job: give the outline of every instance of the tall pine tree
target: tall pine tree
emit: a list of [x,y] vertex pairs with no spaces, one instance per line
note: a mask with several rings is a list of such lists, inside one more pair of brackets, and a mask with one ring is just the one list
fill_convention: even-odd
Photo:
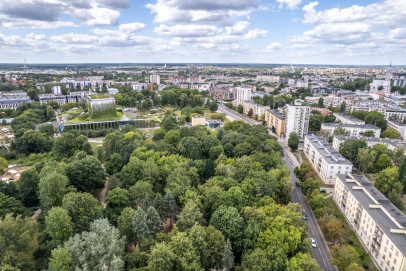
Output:
[[235,266],[234,265],[234,255],[232,251],[231,243],[228,239],[227,241],[224,250],[222,261],[223,263],[223,268],[228,271]]
[[136,236],[137,244],[140,246],[143,239],[144,239],[150,235],[150,231],[148,226],[147,223],[147,216],[143,209],[142,210],[139,206],[138,208],[134,215],[132,223],[133,228],[133,232],[134,232]]
[[172,224],[176,214],[177,209],[177,205],[173,194],[169,191],[170,192],[167,192],[164,198],[165,204],[167,208],[168,213],[168,217],[170,220],[170,227],[172,227]]
[[164,199],[160,193],[157,193],[154,200],[153,205],[155,209],[156,209],[159,214],[161,218],[161,219],[165,219],[167,216],[168,210],[167,212],[167,207],[165,203]]
[[147,209],[146,216],[146,223],[149,229],[150,233],[154,234],[163,231],[162,221],[160,216],[156,209],[152,206],[151,206]]

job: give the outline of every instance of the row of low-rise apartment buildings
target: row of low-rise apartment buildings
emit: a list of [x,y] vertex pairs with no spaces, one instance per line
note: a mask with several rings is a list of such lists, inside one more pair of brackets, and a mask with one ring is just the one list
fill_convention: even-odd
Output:
[[333,140],[333,147],[337,150],[339,150],[341,143],[345,142],[347,140],[365,141],[368,147],[371,147],[377,144],[381,144],[387,146],[388,148],[389,149],[393,151],[397,149],[397,148],[401,146],[401,147],[405,148],[406,143],[404,143],[401,141],[396,139],[380,138],[372,137],[350,136],[334,135]]
[[73,102],[77,103],[82,102],[85,96],[86,95],[97,94],[89,91],[82,91],[80,92],[72,92],[68,95],[56,94],[40,94],[38,95],[39,103],[42,104],[46,104],[52,101],[54,101],[61,105],[68,103]]
[[385,197],[379,190],[375,188],[370,180],[362,175],[351,175],[352,164],[338,153],[339,145],[346,140],[350,139],[355,140],[365,140],[370,147],[376,144],[384,144],[390,149],[394,149],[399,146],[405,146],[397,140],[384,139],[369,137],[357,137],[341,136],[335,135],[332,145],[326,141],[323,137],[308,135],[305,137],[304,152],[308,159],[323,181],[327,184],[334,184],[334,200],[341,211],[344,215],[358,237],[367,251],[371,256],[379,270],[387,271],[391,270],[398,271],[406,271],[406,216]]
[[324,138],[324,137],[312,135],[306,135],[304,142],[304,153],[313,167],[320,177],[323,182],[330,185],[334,184],[337,174],[342,174],[351,173],[353,166],[351,162],[346,159],[334,148],[332,144],[328,143]]
[[339,123],[346,124],[363,125],[365,125],[365,121],[359,119],[351,116],[344,113],[334,113],[334,116],[337,118],[335,119],[341,122]]
[[0,108],[5,109],[10,109],[14,110],[18,108],[21,105],[26,103],[30,103],[31,101],[30,97],[25,93],[14,93],[6,94],[0,93]]
[[218,102],[232,101],[236,99],[236,91],[235,87],[232,86],[234,85],[218,85],[214,86],[211,86],[209,91],[209,95],[215,100]]
[[264,120],[265,118],[265,113],[268,108],[269,110],[269,107],[258,104],[251,100],[247,100],[243,101],[243,111],[244,115],[245,113],[247,116],[252,109],[252,117],[256,117],[259,120]]
[[310,107],[306,105],[301,105],[300,102],[295,104],[286,106],[286,114],[284,114],[278,110],[270,109],[269,107],[257,104],[251,100],[244,100],[243,103],[243,113],[247,115],[252,109],[252,117],[256,116],[260,120],[264,120],[267,126],[273,130],[280,137],[284,135],[287,137],[293,132],[297,133],[297,134],[301,139],[308,133],[308,129],[310,114]]
[[333,135],[336,129],[341,128],[345,130],[348,134],[350,136],[363,136],[366,131],[373,131],[374,133],[374,137],[380,137],[381,129],[374,125],[368,124],[361,125],[355,124],[350,124],[330,123],[322,123],[321,126],[321,130],[328,132],[329,135]]
[[309,85],[307,81],[299,80],[301,79],[287,78],[282,78],[278,76],[272,75],[257,75],[256,80],[260,82],[275,83],[286,83],[289,85],[299,88],[303,87],[304,88],[308,88]]
[[379,190],[375,188],[370,180],[363,175],[353,175],[348,173],[346,174],[338,174],[335,183],[334,194],[333,198],[339,208],[344,215],[365,248],[380,270],[387,271],[391,270],[396,271],[406,271],[406,216],[385,197]]

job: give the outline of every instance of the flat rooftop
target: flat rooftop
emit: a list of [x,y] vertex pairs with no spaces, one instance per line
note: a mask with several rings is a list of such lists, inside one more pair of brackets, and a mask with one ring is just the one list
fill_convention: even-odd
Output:
[[377,142],[377,144],[389,144],[398,147],[398,146],[402,146],[405,147],[406,143],[404,143],[401,141],[396,139],[382,138],[370,137],[352,136],[334,135],[334,138],[338,138],[337,139],[342,141],[349,140],[358,140],[356,141],[362,140],[366,142]]
[[267,111],[271,113],[273,115],[282,120],[285,120],[286,118],[286,116],[278,111],[279,110],[273,109],[267,109]]
[[365,124],[361,125],[357,124],[349,124],[331,123],[322,123],[322,126],[329,127],[337,127],[354,128],[372,129],[380,129],[380,128],[374,125],[370,124]]
[[357,118],[356,118],[344,113],[334,113],[334,115],[339,116],[346,119],[350,121],[362,123],[366,124],[365,123],[364,121]]
[[[366,212],[370,215],[381,230],[385,233],[404,255],[406,255],[406,233],[397,233],[391,232],[391,229],[404,230],[406,226],[406,215],[404,214],[383,195],[379,190],[375,188],[370,180],[363,175],[341,174],[337,174],[337,176],[343,183],[348,190],[360,203]],[[382,208],[371,208],[370,205],[380,205]]]
[[352,165],[352,163],[345,158],[336,150],[331,146],[333,145],[329,143],[322,137],[311,135],[306,135],[305,138],[309,140],[310,144],[314,145],[313,146],[326,161],[329,164],[335,164]]

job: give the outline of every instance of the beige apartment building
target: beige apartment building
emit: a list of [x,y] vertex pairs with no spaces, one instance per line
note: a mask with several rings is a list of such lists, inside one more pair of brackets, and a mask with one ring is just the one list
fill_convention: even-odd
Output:
[[333,198],[341,211],[344,215],[365,248],[380,270],[385,271],[406,271],[406,216],[396,207],[377,189],[373,185],[369,179],[363,175],[340,174],[337,175]]
[[274,109],[269,109],[265,110],[265,121],[267,126],[272,129],[272,126],[275,130],[276,134],[280,137],[285,133],[285,115]]

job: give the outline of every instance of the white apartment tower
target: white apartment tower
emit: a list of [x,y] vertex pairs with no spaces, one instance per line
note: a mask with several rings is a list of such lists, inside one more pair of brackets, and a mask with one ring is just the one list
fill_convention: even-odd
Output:
[[151,84],[156,83],[158,85],[160,85],[160,75],[155,74],[151,74],[150,77],[150,82]]
[[387,70],[386,77],[385,75],[385,80],[373,80],[373,81],[370,85],[370,93],[382,93],[387,94],[387,95],[391,93],[391,82],[392,76],[391,67],[391,63],[389,67]]
[[287,105],[286,123],[286,127],[285,129],[286,133],[286,137],[289,138],[290,133],[294,132],[298,134],[299,138],[303,138],[308,132],[309,121],[310,113],[310,106],[304,105]]
[[244,100],[250,100],[252,96],[252,91],[250,87],[237,87],[236,90],[236,105],[242,105]]

